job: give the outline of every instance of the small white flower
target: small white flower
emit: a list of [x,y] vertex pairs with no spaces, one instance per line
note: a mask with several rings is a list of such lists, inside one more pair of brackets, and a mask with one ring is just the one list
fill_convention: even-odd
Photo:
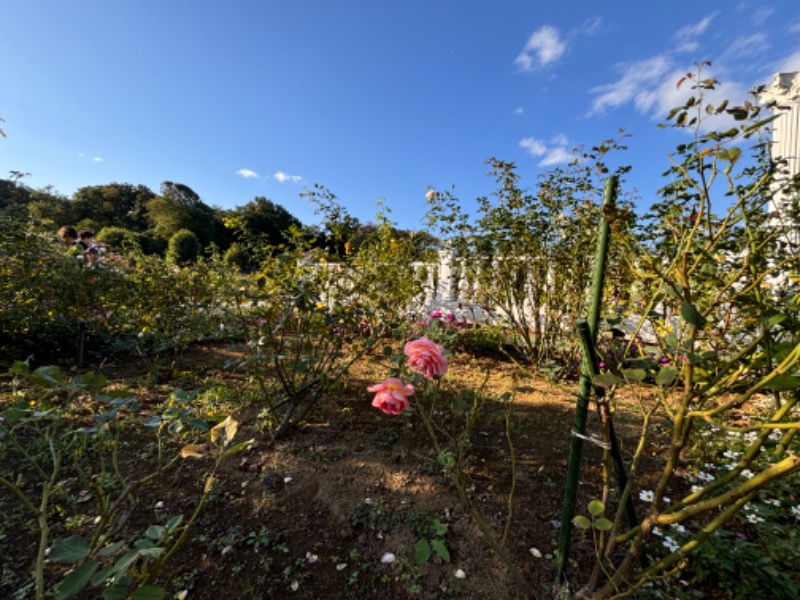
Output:
[[781,439],[783,435],[780,429],[773,429],[769,436],[771,439],[777,441]]
[[226,555],[232,552],[233,550],[233,546],[229,545],[227,545],[221,550],[222,555]]
[[154,508],[157,510],[160,510],[164,508],[164,503],[163,501],[159,501],[155,504]]
[[681,524],[672,524],[671,526],[676,532],[681,533],[685,533],[685,527]]
[[341,571],[347,568],[347,563],[340,563],[336,565],[336,569],[337,571]]
[[674,552],[678,550],[680,546],[673,538],[669,537],[665,537],[663,541],[662,540],[662,545],[667,548],[670,552]]
[[393,553],[387,552],[382,555],[382,556],[380,560],[382,564],[388,564],[392,563],[396,560],[396,556]]
[[185,600],[188,596],[188,590],[185,589],[178,592],[174,595],[175,600]]
[[307,552],[306,556],[308,564],[313,564],[317,562],[318,560],[318,555]]
[[454,576],[458,579],[464,579],[466,576],[465,572],[461,569],[457,569],[454,574]]
[[754,513],[752,513],[747,515],[747,518],[750,523],[755,524],[759,523],[764,521],[765,520]]
[[727,451],[723,453],[723,456],[732,460],[738,460],[740,453],[731,450],[727,450]]
[[747,432],[744,436],[744,438],[747,443],[751,443],[755,442],[758,436],[758,433],[754,431],[750,431],[752,432]]
[[299,589],[300,585],[298,581],[296,580],[295,580],[290,584],[290,588],[292,591],[296,591]]
[[781,506],[781,501],[778,499],[765,499],[763,503],[778,507]]
[[537,548],[533,547],[529,549],[529,550],[532,555],[537,558],[542,558],[542,554]]
[[703,489],[701,486],[696,485],[692,485],[691,488],[691,493],[693,494]]
[[704,481],[709,482],[713,480],[713,476],[706,472],[702,471],[700,472],[699,472],[697,477],[700,481]]
[[642,501],[647,502],[653,502],[654,498],[654,494],[652,491],[648,490],[644,490],[640,492],[639,496]]
[[663,534],[659,527],[655,527],[652,529],[652,533],[657,536],[661,537]]
[[755,474],[749,469],[745,469],[741,471],[740,475],[748,479],[752,478]]
[[287,477],[284,477],[284,483],[287,484],[291,483],[293,481],[293,477],[289,476],[285,476]]
[[791,507],[791,511],[792,515],[798,518],[800,518],[800,505],[799,505]]
[[669,497],[665,497],[664,496],[663,501],[666,504],[670,504],[671,502],[670,498]]

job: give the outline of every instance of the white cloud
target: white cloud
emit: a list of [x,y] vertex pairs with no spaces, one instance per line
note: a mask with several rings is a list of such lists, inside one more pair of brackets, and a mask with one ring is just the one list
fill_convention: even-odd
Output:
[[800,49],[785,59],[781,62],[777,72],[783,73],[800,71]]
[[702,19],[702,20],[695,24],[686,26],[678,30],[673,36],[674,39],[679,42],[683,42],[691,40],[701,35],[706,31],[717,14],[716,10],[715,12]]
[[281,171],[277,171],[273,176],[275,179],[281,183],[287,182],[288,181],[293,183],[297,183],[301,181],[302,177],[294,175],[290,175],[285,173]]
[[94,162],[101,162],[104,160],[100,157],[95,157],[91,160]]
[[514,110],[514,114],[517,115],[523,115],[524,113],[525,112],[523,107],[518,107]]
[[236,170],[236,174],[246,179],[253,178],[257,179],[261,177],[257,173],[249,169],[244,168],[237,171]]
[[583,22],[571,35],[579,34],[589,36],[595,34],[599,30],[602,25],[602,19],[599,17],[590,17]]
[[568,140],[562,133],[551,139],[549,143],[532,137],[525,138],[519,141],[519,146],[527,150],[529,154],[541,159],[538,164],[540,166],[549,166],[567,163],[571,161],[575,158],[574,154],[567,148]]
[[671,62],[665,55],[658,55],[653,57],[625,65],[620,67],[622,74],[618,81],[595,87],[591,91],[595,96],[589,115],[601,114],[610,108],[616,108],[632,101],[640,112],[644,112],[651,108],[656,101],[655,91],[663,81],[671,66]]
[[694,24],[685,26],[673,34],[672,38],[676,45],[674,49],[675,53],[691,53],[695,52],[700,48],[700,44],[696,38],[702,35],[706,31],[717,14],[716,11]]
[[529,38],[523,50],[515,59],[515,64],[519,67],[521,71],[532,71],[539,67],[545,66],[559,59],[566,51],[567,47],[560,37],[559,30],[553,26],[545,25],[533,33]]
[[732,59],[743,58],[747,58],[751,60],[755,56],[763,53],[771,47],[765,34],[757,32],[750,35],[737,37],[726,49],[722,55],[716,61],[723,63]]
[[800,33],[800,21],[794,23],[789,25],[787,29],[789,33]]

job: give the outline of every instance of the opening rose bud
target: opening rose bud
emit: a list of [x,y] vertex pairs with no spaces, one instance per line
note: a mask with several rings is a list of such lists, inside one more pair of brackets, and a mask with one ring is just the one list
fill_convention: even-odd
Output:
[[368,387],[367,391],[376,394],[371,405],[377,408],[388,414],[400,414],[409,408],[409,400],[406,398],[414,393],[414,388],[411,384],[406,385],[400,380],[396,378],[388,378],[382,383]]
[[448,364],[442,347],[425,336],[421,338],[408,342],[404,348],[404,353],[408,357],[407,366],[421,374],[428,379],[432,379],[437,376],[443,376],[447,370]]

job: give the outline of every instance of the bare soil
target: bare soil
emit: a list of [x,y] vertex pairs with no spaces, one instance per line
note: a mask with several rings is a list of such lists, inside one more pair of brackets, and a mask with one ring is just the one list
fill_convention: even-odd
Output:
[[[498,537],[502,537],[511,508],[505,547],[528,588],[489,547],[435,458],[419,419],[412,416],[388,416],[371,407],[366,387],[385,378],[385,367],[372,359],[357,364],[342,389],[320,401],[310,421],[273,444],[263,425],[263,405],[253,402],[220,408],[241,422],[236,441],[256,439],[254,447],[224,462],[213,492],[182,549],[172,558],[158,584],[167,587],[170,598],[185,589],[188,598],[466,598],[552,598],[553,561],[563,500],[568,452],[574,419],[576,383],[555,384],[533,376],[515,379],[513,364],[456,354],[447,377],[476,390],[488,378],[486,389],[493,398],[507,391],[516,391],[507,421],[507,404],[486,401],[473,434],[466,470],[468,494],[474,506]],[[195,345],[181,357],[175,378],[166,385],[143,387],[147,366],[124,360],[96,365],[107,377],[135,389],[144,414],[153,413],[175,388],[248,387],[245,377],[226,368],[234,354],[222,345]],[[210,459],[185,459],[179,469],[142,490],[127,526],[133,537],[176,514],[190,515],[200,495]],[[4,563],[0,597],[9,597],[30,570],[36,541],[35,529],[21,524],[22,516],[5,490],[0,490],[0,563]],[[585,443],[578,508],[601,495],[600,448]],[[149,430],[132,432],[123,467],[139,474],[153,457],[155,436]],[[426,563],[415,564],[415,547],[421,537],[435,538],[428,528],[435,519],[448,527],[441,539],[449,552],[449,563],[434,553]],[[572,580],[585,583],[591,563],[592,541],[575,532],[569,566]],[[638,431],[637,420],[617,420],[624,456],[629,459]],[[54,515],[54,538],[76,533]],[[659,447],[650,448],[644,470],[660,466]],[[510,503],[512,472],[507,430],[513,445],[515,484]],[[589,432],[598,432],[597,417],[590,415]],[[397,556],[393,563],[380,562],[387,551]],[[54,565],[48,575],[55,581],[59,573]]]

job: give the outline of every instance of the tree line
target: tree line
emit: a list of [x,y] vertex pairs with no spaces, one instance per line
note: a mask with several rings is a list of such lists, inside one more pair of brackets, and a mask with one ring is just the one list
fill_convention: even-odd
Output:
[[[142,184],[114,183],[81,187],[70,198],[55,191],[51,186],[35,189],[25,184],[26,173],[11,171],[7,179],[0,179],[0,210],[17,210],[31,218],[52,224],[55,230],[63,224],[94,231],[97,238],[117,248],[132,248],[147,254],[165,256],[170,250],[171,242],[184,261],[214,251],[224,253],[227,260],[246,270],[250,268],[255,254],[269,247],[279,251],[288,244],[302,243],[325,249],[334,257],[358,251],[361,241],[368,239],[378,226],[369,222],[363,223],[349,213],[329,191],[319,188],[305,194],[316,204],[323,221],[319,224],[305,224],[280,204],[260,195],[233,210],[207,205],[190,186],[177,182],[163,181],[158,194]],[[421,256],[438,246],[437,239],[427,233],[393,228],[393,232],[399,239],[412,238]]]

